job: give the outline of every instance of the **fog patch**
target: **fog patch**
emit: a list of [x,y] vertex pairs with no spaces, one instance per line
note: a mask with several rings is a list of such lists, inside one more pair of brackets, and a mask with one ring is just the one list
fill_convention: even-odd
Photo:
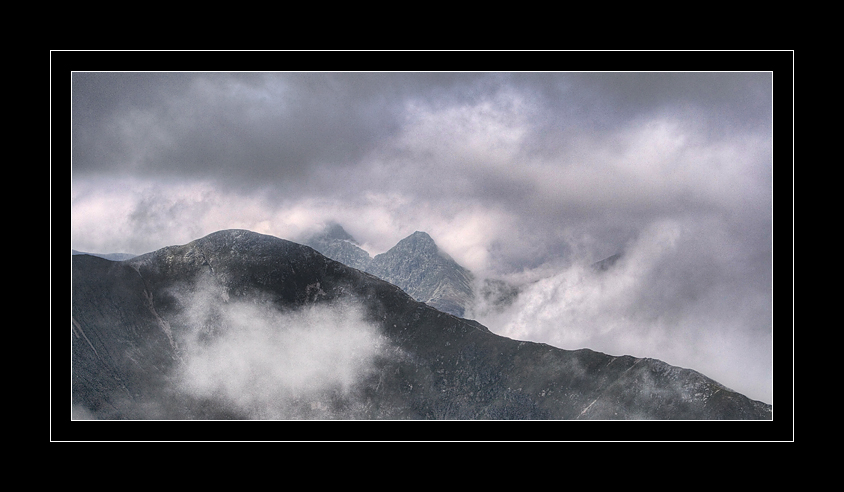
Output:
[[621,258],[609,269],[601,271],[582,261],[555,268],[543,267],[506,278],[505,302],[493,303],[503,296],[479,296],[479,303],[470,315],[496,333],[513,339],[542,342],[565,349],[589,348],[612,355],[629,355],[659,359],[669,364],[696,370],[754,399],[772,403],[772,301],[768,274],[755,273],[752,258],[743,257],[733,249],[730,237],[683,221],[666,220],[654,223],[629,244]]
[[198,401],[207,401],[226,409],[238,418],[262,419],[341,418],[348,414],[334,411],[339,401],[346,410],[355,405],[356,386],[373,371],[376,358],[386,343],[375,326],[365,321],[361,310],[351,305],[311,305],[294,311],[283,311],[273,305],[252,301],[227,301],[213,289],[205,288],[188,296],[183,322],[188,332],[179,340],[182,363],[175,379],[181,391]]

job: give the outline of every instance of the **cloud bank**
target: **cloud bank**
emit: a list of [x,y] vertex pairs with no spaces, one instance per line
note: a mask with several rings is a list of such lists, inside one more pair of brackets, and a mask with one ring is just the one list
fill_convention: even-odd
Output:
[[[760,275],[752,269],[767,267],[753,258],[725,258],[719,254],[729,239],[708,237],[711,230],[671,221],[651,225],[626,249],[622,257],[609,270],[600,271],[583,262],[560,268],[530,271],[508,279],[521,290],[514,302],[504,307],[480,304],[470,315],[501,334],[516,339],[541,341],[563,349],[589,348],[610,354],[657,358],[673,365],[694,369],[756,399],[769,400],[772,394],[772,296],[769,282],[752,286],[746,284],[747,276]],[[739,379],[734,371],[741,371],[743,377]],[[745,266],[735,270],[737,264]]]

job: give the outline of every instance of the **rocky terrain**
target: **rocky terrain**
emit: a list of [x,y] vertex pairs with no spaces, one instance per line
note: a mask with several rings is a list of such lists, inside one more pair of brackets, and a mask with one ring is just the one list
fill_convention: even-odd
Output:
[[313,248],[322,254],[353,268],[365,271],[371,263],[372,259],[368,252],[361,248],[358,242],[338,224],[332,223],[327,226],[323,231],[307,238],[303,243]]
[[425,303],[441,311],[463,317],[466,306],[470,306],[473,300],[472,283],[472,274],[439,249],[431,237],[427,233],[416,231],[386,252],[375,256],[366,271],[399,287],[416,299]]
[[370,273],[399,287],[416,299],[434,307],[441,311],[462,317],[475,298],[472,287],[473,277],[471,272],[457,263],[447,254],[441,250],[427,233],[418,231],[403,239],[389,250],[372,258],[339,224],[331,224],[323,232],[308,239],[304,242],[324,255],[354,268]]
[[[88,255],[72,255],[72,405],[76,418],[123,419],[661,419],[772,419],[772,407],[737,393],[693,370],[670,366],[658,360],[605,354],[586,349],[569,350],[497,336],[481,324],[440,311],[376,276],[328,258],[307,246],[241,229],[217,232],[185,245],[169,247],[119,262]],[[400,247],[432,252],[425,237],[414,237]]]

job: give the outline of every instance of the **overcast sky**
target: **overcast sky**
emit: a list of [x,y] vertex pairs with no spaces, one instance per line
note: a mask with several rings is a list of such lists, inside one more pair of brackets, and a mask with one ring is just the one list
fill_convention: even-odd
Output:
[[[427,231],[448,254],[479,276],[503,278],[524,285],[524,294],[510,311],[481,318],[493,332],[568,348],[588,347],[619,355],[650,356],[698,370],[751,397],[771,402],[772,274],[772,73],[73,73],[72,80],[71,248],[84,251],[141,253],[193,240],[220,229],[243,228],[296,241],[329,221],[337,221],[374,256],[415,231]],[[596,280],[579,267],[619,252],[626,253],[614,276]]]

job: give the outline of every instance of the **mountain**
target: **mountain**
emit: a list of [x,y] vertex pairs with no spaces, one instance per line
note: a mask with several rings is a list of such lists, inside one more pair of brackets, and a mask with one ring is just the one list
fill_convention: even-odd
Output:
[[366,270],[372,259],[368,252],[362,249],[357,241],[338,224],[332,223],[327,226],[323,231],[306,239],[303,243],[310,246],[322,254],[330,258],[360,270]]
[[444,312],[462,317],[466,307],[472,304],[474,296],[472,286],[473,277],[469,271],[458,264],[448,255],[439,249],[433,239],[426,233],[417,231],[401,241],[388,251],[375,256],[366,271],[399,287],[416,299]]
[[[323,256],[311,247],[241,229],[217,232],[184,245],[168,247],[118,263],[87,255],[72,256],[72,405],[76,418],[135,419],[731,419],[772,419],[772,406],[748,398],[695,371],[671,366],[655,359],[608,355],[586,349],[570,350],[498,336],[477,322],[449,315],[415,299],[396,285]],[[427,237],[418,235],[395,247],[419,252],[420,258],[435,254]],[[386,255],[378,263],[402,262],[401,255]],[[409,284],[425,282],[407,269]]]
[[448,255],[439,249],[434,241],[427,233],[418,231],[403,239],[387,252],[377,255],[373,259],[338,223],[328,225],[325,230],[303,241],[307,245],[312,247],[323,255],[357,269],[368,272],[401,288],[415,299],[426,303],[446,313],[462,316],[474,300],[472,285],[473,277],[470,271],[459,265]]
[[[357,269],[371,273],[400,287],[416,299],[447,313],[462,317],[475,306],[475,300],[483,300],[485,309],[501,310],[512,304],[519,295],[520,289],[503,280],[487,278],[480,280],[476,285],[472,272],[460,265],[440,249],[427,233],[418,231],[407,237],[387,252],[372,258],[340,224],[330,223],[324,230],[303,240],[303,244],[310,246],[325,256]],[[621,257],[621,252],[590,264],[591,269],[597,272],[603,272],[613,267]]]

